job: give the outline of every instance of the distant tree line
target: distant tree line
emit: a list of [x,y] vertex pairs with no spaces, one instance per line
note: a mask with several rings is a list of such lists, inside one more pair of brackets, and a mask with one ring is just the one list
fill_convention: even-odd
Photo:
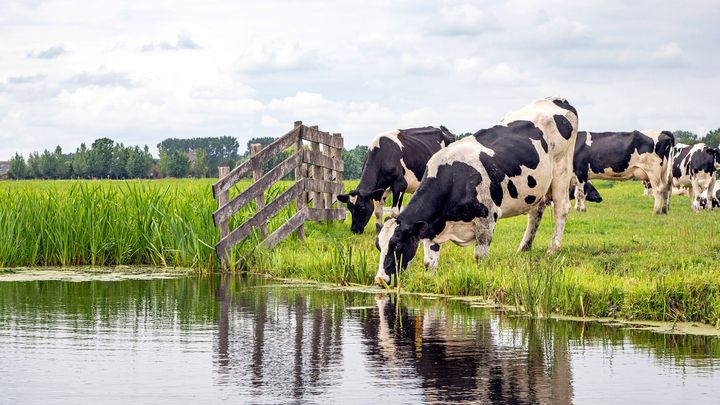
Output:
[[164,177],[186,177],[190,175],[197,177],[203,177],[216,176],[219,166],[235,167],[240,157],[238,153],[239,144],[236,138],[228,136],[220,137],[210,137],[183,139],[173,138],[165,139],[157,145],[160,155],[158,166],[158,173]]
[[58,179],[81,178],[111,178],[116,179],[139,178],[150,178],[153,159],[146,145],[142,150],[139,146],[127,147],[108,138],[99,138],[88,149],[84,142],[74,153],[64,154],[60,146],[56,147],[53,152],[46,150],[41,154],[37,152],[31,153],[26,160],[22,155],[16,153],[10,161],[9,176],[14,179]]
[[679,130],[673,131],[676,143],[688,144],[689,145],[700,143],[704,143],[710,147],[717,148],[720,144],[720,128],[713,130],[709,131],[705,136],[701,138],[695,133],[691,131],[683,130]]

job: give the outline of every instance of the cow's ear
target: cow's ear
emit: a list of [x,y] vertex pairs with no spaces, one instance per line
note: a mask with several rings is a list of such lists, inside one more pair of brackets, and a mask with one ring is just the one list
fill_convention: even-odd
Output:
[[420,222],[414,223],[412,227],[413,231],[414,234],[421,238],[422,238],[426,235],[429,230],[429,226],[427,222],[421,221]]
[[337,200],[343,203],[348,203],[349,199],[349,194],[341,194],[337,196]]
[[374,200],[379,201],[381,200],[383,195],[385,191],[385,189],[377,189],[370,193],[370,197]]

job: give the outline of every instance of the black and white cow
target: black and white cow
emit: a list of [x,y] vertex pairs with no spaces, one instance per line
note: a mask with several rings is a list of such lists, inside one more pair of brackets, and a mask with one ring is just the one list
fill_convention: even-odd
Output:
[[668,131],[647,130],[649,131],[615,132],[578,132],[577,142],[575,146],[574,163],[574,169],[577,181],[575,210],[586,211],[585,205],[586,195],[584,191],[585,185],[589,179],[627,180],[632,178],[649,181],[652,186],[652,191],[655,198],[654,213],[667,213],[670,193],[671,173],[670,167],[671,151],[674,144],[674,136]]
[[397,269],[405,269],[415,255],[420,240],[433,248],[425,250],[425,263],[433,267],[437,264],[440,244],[450,241],[466,247],[475,241],[475,257],[480,258],[486,256],[497,219],[528,213],[528,225],[518,250],[529,250],[535,236],[548,196],[553,199],[555,215],[555,230],[547,253],[551,254],[559,248],[570,206],[568,190],[573,177],[572,160],[578,125],[577,111],[565,100],[557,96],[534,102],[519,110],[506,115],[499,125],[478,132],[439,151],[430,160],[420,186],[412,199],[398,217],[387,220],[378,235],[376,246],[381,251],[376,282],[387,281]]
[[363,233],[364,229],[374,212],[377,219],[376,227],[379,231],[382,224],[382,213],[388,193],[392,193],[393,216],[397,216],[401,207],[404,193],[413,193],[419,185],[428,161],[433,154],[455,141],[455,137],[444,126],[394,130],[376,135],[370,143],[360,182],[356,190],[352,190],[349,194],[338,195],[337,200],[346,204],[352,216],[351,231],[355,233]]
[[[701,210],[700,201],[703,193],[714,189],[715,180],[714,175],[717,166],[720,165],[720,154],[717,149],[708,147],[703,143],[699,143],[694,145],[677,144],[673,149],[673,162],[672,166],[673,186],[688,190],[692,210],[696,212]],[[712,204],[706,204],[706,209],[712,209]]]
[[720,183],[717,183],[717,178],[713,185],[713,187],[708,189],[701,197],[699,204],[702,209],[708,209],[713,210],[720,207]]

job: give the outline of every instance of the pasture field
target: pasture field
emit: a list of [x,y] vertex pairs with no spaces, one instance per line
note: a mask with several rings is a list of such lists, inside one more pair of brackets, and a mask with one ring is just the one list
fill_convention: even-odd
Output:
[[[432,276],[422,267],[422,251],[399,281],[401,290],[407,291],[487,297],[500,304],[517,306],[532,314],[560,313],[565,315],[603,317],[614,316],[630,319],[703,322],[720,328],[720,211],[692,214],[687,197],[673,195],[669,216],[652,215],[652,197],[643,195],[640,182],[599,182],[594,183],[605,200],[600,204],[589,203],[587,213],[571,212],[560,253],[548,259],[544,256],[553,226],[552,209],[547,209],[531,252],[515,253],[527,222],[525,216],[501,220],[497,225],[488,257],[477,264],[472,249],[443,244],[439,268]],[[212,247],[219,236],[210,216],[216,208],[210,189],[213,180],[180,180],[84,181],[0,181],[0,267],[92,265],[96,266],[143,265],[195,268],[199,271],[217,271],[219,264]],[[234,253],[240,264],[233,269],[264,273],[279,277],[321,281],[347,285],[371,285],[377,268],[378,254],[374,246],[374,223],[369,223],[363,236],[349,233],[349,215],[346,224],[306,224],[306,242],[292,236],[271,251],[255,247],[256,235],[238,247]],[[293,214],[292,208],[281,212],[269,225],[271,232]],[[233,219],[234,226],[252,213],[252,205]],[[269,195],[277,195],[289,182],[268,190]],[[357,182],[347,181],[346,190],[352,189]]]

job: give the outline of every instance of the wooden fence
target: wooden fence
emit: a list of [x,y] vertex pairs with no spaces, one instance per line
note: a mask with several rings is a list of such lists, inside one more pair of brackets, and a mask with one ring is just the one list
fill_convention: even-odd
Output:
[[[250,158],[221,178],[213,186],[213,193],[219,204],[219,209],[213,213],[215,225],[220,228],[220,240],[214,247],[224,266],[228,264],[230,249],[250,235],[254,229],[258,229],[263,239],[261,243],[271,249],[295,230],[299,238],[304,239],[304,221],[329,221],[345,219],[345,209],[340,206],[333,207],[337,195],[343,192],[342,174],[343,170],[342,152],[343,140],[339,133],[332,134],[318,130],[317,126],[307,127],[298,120],[292,130],[266,147],[261,149],[259,144],[252,145]],[[293,185],[273,200],[265,204],[265,191],[278,181],[293,171],[296,177]],[[288,220],[271,234],[267,234],[267,222],[292,202],[296,201],[297,212]],[[256,214],[233,230],[229,229],[229,219],[254,199],[256,203]],[[263,175],[261,166],[288,148],[294,148],[293,154]],[[230,200],[229,190],[250,173],[253,177],[253,184]],[[309,149],[306,148],[303,141],[309,141]]]

